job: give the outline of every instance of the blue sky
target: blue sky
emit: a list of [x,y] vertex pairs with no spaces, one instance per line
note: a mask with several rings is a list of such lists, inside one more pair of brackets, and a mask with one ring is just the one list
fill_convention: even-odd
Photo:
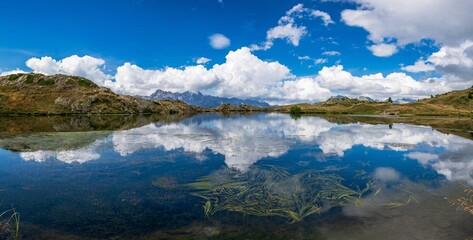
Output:
[[[85,76],[118,92],[143,95],[149,94],[145,89],[156,88],[175,91],[201,91],[216,95],[259,99],[277,102],[319,101],[333,94],[342,94],[350,96],[365,95],[380,99],[387,96],[420,98],[438,92],[461,88],[473,83],[468,77],[469,42],[473,37],[473,25],[466,13],[473,7],[468,1],[423,0],[405,7],[399,5],[410,4],[408,0],[396,1],[354,0],[343,1],[193,0],[184,1],[132,0],[108,1],[47,1],[5,0],[0,2],[0,9],[11,9],[0,14],[0,25],[3,35],[0,39],[0,72],[9,73],[13,70],[32,71],[48,74],[62,73]],[[222,34],[231,42],[218,50],[210,45],[209,37],[215,34]],[[428,68],[403,68],[419,60]],[[262,46],[269,40],[272,44],[270,48],[243,50],[255,45]],[[41,59],[48,55],[54,62],[44,60],[25,65],[30,58]],[[297,44],[291,42],[294,31],[302,29],[304,34],[297,37]],[[73,65],[62,66],[61,60],[76,55],[80,58],[66,62]],[[233,66],[225,58],[232,51],[236,54]],[[323,12],[331,18],[328,23],[313,11]],[[196,60],[202,57],[212,60],[198,67]],[[381,47],[381,53],[369,50],[374,45]],[[248,57],[255,57],[254,63],[243,64]],[[94,59],[83,65],[85,55]],[[405,74],[391,77],[395,80],[386,79],[392,73]],[[396,86],[405,82],[408,90]],[[377,85],[381,81],[374,92],[368,85]],[[279,63],[275,68],[265,63]],[[215,64],[228,66],[213,69]],[[263,79],[265,75],[270,75],[268,82]],[[265,93],[255,91],[264,87]],[[439,12],[446,12],[443,20]],[[185,66],[196,68],[186,71]],[[273,28],[275,36],[269,37]],[[455,15],[447,13],[459,10]],[[291,21],[282,20],[285,15]],[[446,27],[436,28],[440,23]],[[244,88],[254,83],[255,87]],[[457,26],[463,21],[465,26]],[[287,12],[294,8],[294,13]],[[325,74],[320,74],[325,67]],[[123,71],[118,74],[120,66]]]

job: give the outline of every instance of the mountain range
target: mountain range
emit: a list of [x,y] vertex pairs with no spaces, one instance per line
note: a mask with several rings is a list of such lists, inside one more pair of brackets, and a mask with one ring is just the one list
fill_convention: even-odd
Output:
[[235,98],[216,97],[216,96],[205,95],[200,92],[190,92],[188,91],[180,93],[160,90],[159,89],[149,96],[141,97],[150,100],[178,100],[191,105],[199,107],[210,108],[217,107],[225,104],[229,104],[235,106],[248,105],[259,108],[263,108],[270,107],[268,103],[260,101],[252,100],[247,99],[247,100]]

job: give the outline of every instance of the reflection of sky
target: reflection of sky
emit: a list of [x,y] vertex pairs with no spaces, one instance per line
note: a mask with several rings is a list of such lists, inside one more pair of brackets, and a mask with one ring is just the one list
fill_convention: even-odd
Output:
[[98,140],[89,146],[78,149],[59,151],[42,151],[21,153],[21,157],[26,160],[43,161],[50,158],[55,158],[66,163],[77,162],[81,163],[101,158],[99,147],[108,144],[113,144],[113,149],[124,158],[139,151],[158,149],[170,150],[181,149],[185,151],[200,154],[206,150],[224,155],[227,165],[244,171],[251,165],[264,158],[281,156],[298,143],[310,144],[319,149],[325,154],[342,156],[356,145],[381,150],[388,149],[392,151],[406,152],[405,157],[409,159],[414,159],[426,167],[430,166],[451,180],[465,180],[473,185],[473,141],[456,136],[444,134],[430,128],[405,124],[394,124],[391,130],[387,125],[355,124],[349,124],[339,125],[317,117],[306,117],[296,120],[291,119],[288,115],[274,114],[230,117],[204,116],[199,116],[176,123],[162,124],[151,124],[138,128],[114,132],[109,138]]

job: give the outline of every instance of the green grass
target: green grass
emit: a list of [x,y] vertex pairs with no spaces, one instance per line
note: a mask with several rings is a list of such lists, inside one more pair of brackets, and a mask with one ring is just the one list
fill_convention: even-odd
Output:
[[53,79],[49,79],[43,80],[41,78],[39,82],[38,80],[38,84],[42,86],[50,86],[55,84],[55,80]]
[[85,88],[91,88],[97,85],[94,84],[96,83],[94,83],[91,81],[83,78],[79,78],[78,81],[78,85]]
[[13,81],[21,77],[23,74],[13,74],[8,76],[8,80]]

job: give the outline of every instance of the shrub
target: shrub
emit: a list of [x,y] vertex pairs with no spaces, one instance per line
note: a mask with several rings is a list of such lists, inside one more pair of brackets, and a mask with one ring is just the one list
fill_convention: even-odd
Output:
[[89,88],[93,87],[94,86],[96,85],[91,81],[83,78],[80,78],[78,81],[78,85],[82,87]]
[[468,97],[468,99],[473,99],[473,92],[469,92]]
[[8,80],[13,81],[19,78],[19,76],[20,78],[22,74],[13,74],[8,76]]
[[391,97],[389,97],[387,101],[389,103],[393,103],[393,101]]
[[30,83],[29,84],[33,83],[35,76],[36,75],[28,75],[27,78],[26,83]]
[[292,106],[290,109],[290,114],[300,114],[302,113],[302,109],[298,106]]
[[55,82],[55,80],[53,79],[45,79],[47,80],[40,79],[40,81],[38,83],[39,85],[44,86],[49,86],[54,84]]

